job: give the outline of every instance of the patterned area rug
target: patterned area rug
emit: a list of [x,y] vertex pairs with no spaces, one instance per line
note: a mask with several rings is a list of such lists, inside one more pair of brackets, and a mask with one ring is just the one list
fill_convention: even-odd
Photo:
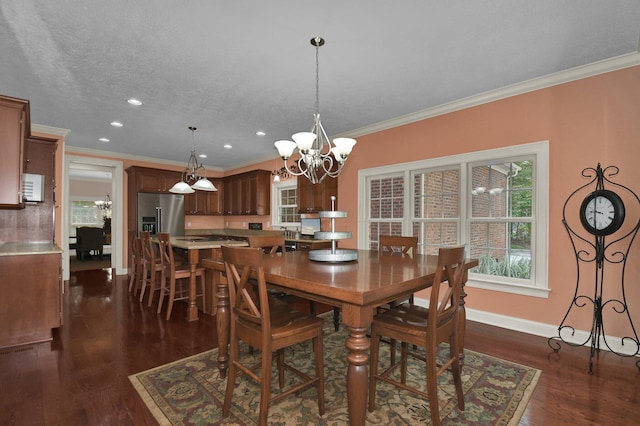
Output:
[[[161,425],[256,425],[259,402],[259,385],[243,375],[237,379],[230,416],[224,420],[221,416],[226,380],[219,377],[216,360],[217,349],[206,352],[130,376],[131,382]],[[462,377],[465,396],[465,411],[458,410],[451,373],[444,373],[439,380],[439,401],[443,425],[517,425],[536,385],[541,371],[490,356],[466,350]],[[334,332],[332,323],[328,320],[324,329],[325,361],[325,414],[321,418],[318,413],[316,388],[308,388],[297,395],[292,395],[272,405],[269,410],[269,423],[275,425],[340,425],[348,423],[346,397],[346,359],[344,346],[346,331],[344,325],[339,332]],[[429,402],[379,380],[377,387],[376,408],[372,414],[367,411],[367,425],[401,425],[430,424]],[[296,345],[286,351],[286,361],[314,375],[311,345]],[[414,359],[409,364],[407,382],[423,384],[425,375],[423,363]],[[389,360],[388,345],[381,344],[380,360]],[[245,346],[242,350],[242,357],[259,359],[259,354],[250,355]],[[278,393],[277,374],[274,370],[273,392]],[[290,382],[296,382],[295,375],[284,373]],[[442,346],[439,351],[448,351],[448,347]]]

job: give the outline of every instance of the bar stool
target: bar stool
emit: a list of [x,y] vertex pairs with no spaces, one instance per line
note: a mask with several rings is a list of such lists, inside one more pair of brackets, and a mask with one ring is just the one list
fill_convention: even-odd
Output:
[[[160,245],[159,256],[163,265],[164,277],[161,284],[160,291],[160,296],[158,304],[157,313],[161,312],[163,301],[167,291],[169,295],[166,318],[169,321],[172,312],[173,304],[176,300],[189,300],[189,294],[191,272],[188,265],[182,265],[176,264],[173,248],[170,241],[170,233],[158,233],[157,235]],[[203,306],[205,302],[205,269],[202,267],[196,267],[196,276],[199,280],[201,289],[196,295],[196,297],[202,297]]]
[[156,290],[161,287],[162,283],[156,287],[157,281],[164,282],[165,278],[164,273],[164,269],[159,257],[156,254],[156,249],[148,231],[143,231],[140,233],[141,237],[141,243],[143,258],[142,281],[140,297],[140,302],[143,302],[143,300],[147,285],[149,286],[149,295],[148,306],[151,306],[154,296]]
[[137,294],[141,287],[141,283],[143,275],[143,259],[141,245],[141,239],[135,235],[135,231],[132,231],[130,236],[131,238],[130,243],[131,250],[129,262],[129,276],[130,278],[128,290],[131,293],[133,289],[133,295]]

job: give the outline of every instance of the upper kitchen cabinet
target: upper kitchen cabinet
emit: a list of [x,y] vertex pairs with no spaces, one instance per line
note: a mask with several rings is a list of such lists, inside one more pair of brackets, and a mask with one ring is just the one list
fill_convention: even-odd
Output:
[[0,188],[0,208],[24,208],[22,189],[24,166],[24,153],[26,136],[30,135],[30,116],[29,101],[0,95],[0,144],[3,148],[0,158],[0,180],[3,184]]
[[161,193],[168,193],[175,183],[181,179],[181,173],[176,171],[170,171],[144,167],[132,166],[127,169],[130,181],[129,187],[131,188],[131,179],[133,179],[133,187],[136,193],[138,192]]
[[194,193],[185,195],[185,214],[190,215],[223,215],[223,181],[219,179],[211,179],[212,183],[216,187],[217,191],[208,191],[196,190]]
[[267,215],[270,213],[271,191],[270,180],[271,176],[271,172],[264,170],[256,170],[230,176],[224,178],[224,214],[229,215]]
[[298,209],[299,213],[316,213],[320,211],[331,211],[331,196],[337,196],[338,188],[338,182],[337,178],[326,177],[321,183],[315,184],[311,183],[305,176],[299,176],[297,180]]

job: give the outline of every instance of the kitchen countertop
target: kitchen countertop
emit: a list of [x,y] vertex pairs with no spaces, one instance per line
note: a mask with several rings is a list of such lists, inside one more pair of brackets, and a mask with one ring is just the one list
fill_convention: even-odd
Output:
[[244,241],[230,240],[224,239],[214,240],[200,239],[195,236],[186,236],[182,237],[171,237],[170,239],[171,245],[175,248],[179,248],[188,250],[191,249],[210,249],[219,248],[224,245],[229,246],[248,246],[248,242]]
[[61,254],[63,251],[59,246],[50,242],[0,242],[0,256],[29,255],[54,254]]
[[[241,229],[224,228],[220,229],[193,229],[185,230],[185,238],[194,237],[221,236],[226,236],[238,238],[247,238],[253,235],[260,236],[283,235],[285,231],[277,230],[255,230]],[[292,237],[285,237],[285,241],[298,242],[329,242],[332,240],[325,240],[315,239],[311,237],[298,236],[300,237],[290,236]]]

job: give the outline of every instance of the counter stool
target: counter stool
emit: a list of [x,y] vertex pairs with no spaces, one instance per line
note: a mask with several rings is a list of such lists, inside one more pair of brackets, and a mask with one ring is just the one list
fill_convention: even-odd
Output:
[[141,237],[141,245],[143,257],[143,262],[140,299],[139,299],[142,303],[146,288],[149,285],[149,295],[148,306],[151,306],[154,297],[155,291],[161,287],[162,283],[156,287],[157,281],[164,282],[165,277],[164,274],[164,269],[160,259],[157,255],[155,245],[151,239],[149,231],[143,231],[140,233]]
[[[160,296],[158,304],[157,313],[161,312],[163,301],[167,291],[169,295],[166,318],[169,321],[172,312],[173,304],[176,300],[189,300],[189,292],[191,272],[188,265],[182,265],[176,264],[173,248],[170,241],[170,233],[157,233],[160,247],[159,254],[163,268],[165,278],[162,281],[160,289]],[[196,276],[199,280],[201,289],[196,295],[196,297],[202,297],[203,307],[205,302],[205,269],[202,267],[196,267]]]

